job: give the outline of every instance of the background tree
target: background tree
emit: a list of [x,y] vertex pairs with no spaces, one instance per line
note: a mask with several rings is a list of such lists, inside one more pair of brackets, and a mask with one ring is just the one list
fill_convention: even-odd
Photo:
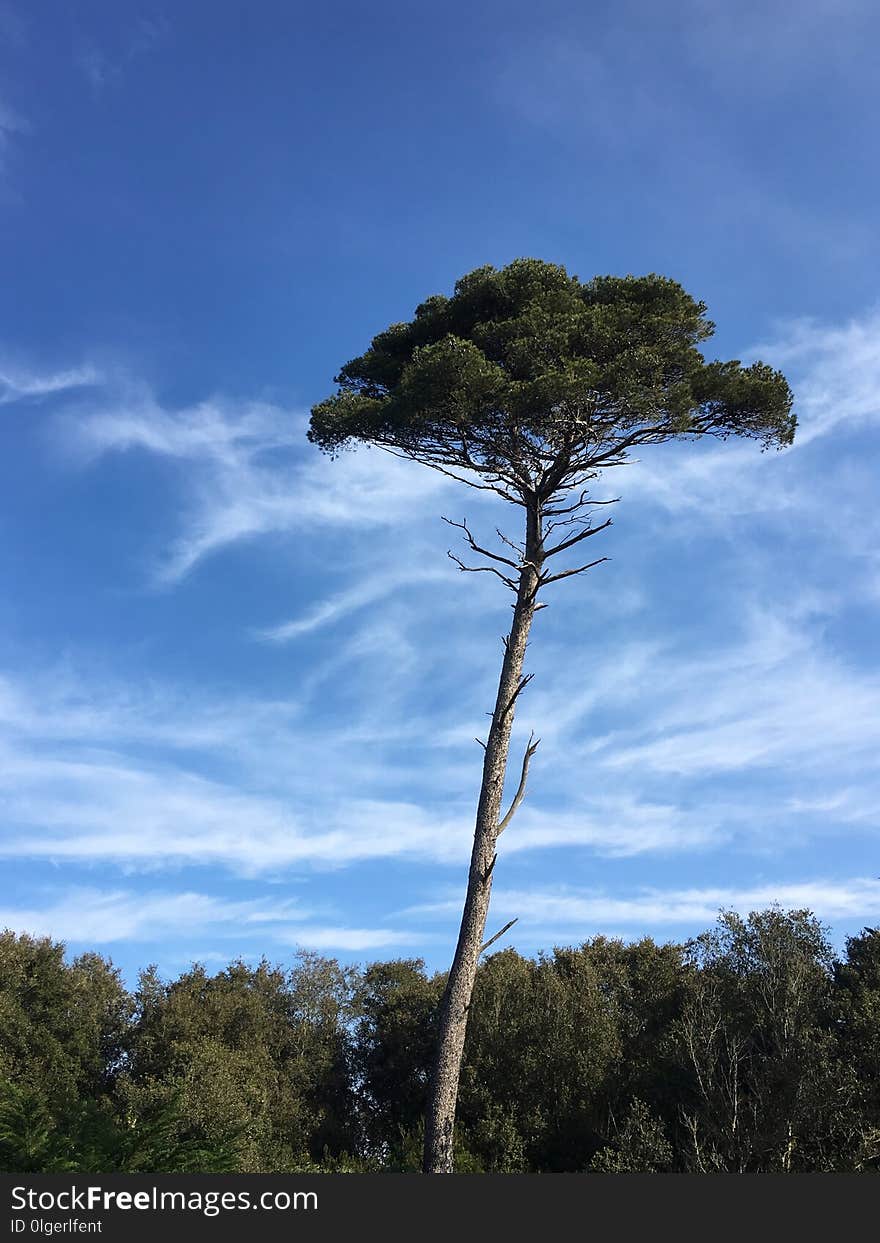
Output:
[[[462,1069],[455,1146],[455,1168],[472,1172],[740,1172],[875,1171],[880,1165],[880,936],[871,928],[848,940],[844,959],[834,958],[823,928],[809,912],[770,909],[741,917],[728,912],[711,929],[684,945],[603,938],[526,959],[510,948],[487,957],[478,969]],[[314,953],[302,953],[292,969],[236,962],[211,977],[196,966],[169,983],[147,970],[134,997],[122,989],[111,963],[92,954],[68,962],[56,942],[6,934],[0,938],[0,1169],[9,1172],[194,1172],[413,1171],[421,1167],[424,1111],[444,978],[427,976],[420,960],[377,962],[356,973]]]
[[333,1158],[355,1147],[353,1105],[348,1068],[349,1046],[347,1030],[353,972],[315,954],[303,953],[290,973],[263,961],[252,967],[240,961],[211,977],[198,965],[172,983],[164,984],[152,969],[142,974],[137,999],[137,1022],[119,1092],[128,1115],[134,1122],[174,1113],[176,1139],[219,1151],[223,1160],[230,1145],[235,1149],[235,1168],[244,1172],[276,1172],[308,1169],[324,1157]]
[[120,1093],[134,1032],[135,1005],[112,964],[97,954],[85,953],[66,963],[63,943],[6,932],[0,934],[0,1169],[7,1171],[197,1171],[228,1168],[233,1155],[228,1145],[211,1148],[182,1133],[179,1102],[170,1098],[149,1111],[136,1114],[124,1110]]
[[835,965],[834,1029],[838,1038],[838,1083],[831,1099],[839,1106],[833,1118],[835,1124],[823,1150],[818,1150],[815,1157],[821,1156],[823,1168],[879,1169],[880,1165],[880,929],[866,927],[860,935],[846,939],[846,959]]
[[699,1172],[786,1172],[823,1167],[816,1148],[834,1127],[833,1113],[838,1109],[847,1078],[835,1056],[835,1035],[830,1025],[833,952],[825,929],[808,910],[783,911],[772,908],[743,918],[731,911],[723,914],[714,928],[691,941],[688,955],[696,968],[678,1029],[679,1053],[692,1081],[680,1095],[681,1118],[687,1133],[680,1143],[690,1168]]
[[370,964],[364,972],[355,995],[355,1007],[358,1017],[354,1034],[352,1068],[359,1090],[362,1140],[366,1154],[385,1165],[407,1166],[424,1118],[432,1056],[436,1041],[436,1015],[443,984],[442,977],[427,978],[421,958]]
[[0,1074],[43,1094],[51,1107],[66,1108],[82,1096],[97,1097],[106,1091],[122,1056],[132,1005],[116,969],[98,954],[84,953],[68,964],[64,958],[64,944],[43,937],[17,936],[9,930],[0,933]]
[[601,1090],[620,1053],[618,1014],[614,996],[605,989],[588,945],[579,949],[558,949],[533,961],[509,950],[491,956],[478,970],[461,1079],[458,1124],[467,1145],[487,1171],[512,1172],[538,1169],[556,1172],[583,1170],[601,1142]]
[[452,298],[436,295],[419,305],[411,322],[395,324],[374,338],[368,352],[346,364],[337,377],[338,393],[313,408],[308,438],[331,455],[352,441],[374,444],[495,494],[524,510],[524,534],[519,541],[499,532],[501,544],[493,550],[478,542],[466,522],[457,523],[478,566],[454,558],[462,570],[494,573],[515,595],[512,626],[506,640],[497,696],[486,743],[472,854],[460,933],[440,1015],[437,1054],[426,1121],[425,1172],[451,1172],[456,1100],[469,1008],[486,925],[497,841],[523,796],[529,763],[537,744],[530,739],[511,809],[502,816],[502,799],[516,700],[529,678],[522,674],[526,645],[540,590],[590,568],[605,558],[559,567],[558,560],[609,525],[590,520],[596,504],[587,488],[605,468],[625,462],[631,450],[675,438],[742,435],[780,446],[791,442],[795,427],[790,390],[783,376],[763,363],[706,362],[698,346],[714,332],[703,306],[674,281],[660,277],[598,277],[583,284],[559,265],[523,258],[498,271],[487,265],[458,280]]

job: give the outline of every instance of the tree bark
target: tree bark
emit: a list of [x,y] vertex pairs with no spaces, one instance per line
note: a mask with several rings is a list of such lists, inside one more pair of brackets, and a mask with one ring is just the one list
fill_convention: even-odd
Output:
[[488,914],[507,763],[517,695],[522,687],[522,673],[528,637],[534,615],[543,559],[541,502],[533,496],[526,503],[526,530],[525,555],[520,571],[511,629],[506,641],[495,706],[486,743],[480,792],[466,896],[457,945],[441,1008],[437,1049],[426,1115],[423,1173],[452,1173],[454,1125],[460,1074],[469,1011]]

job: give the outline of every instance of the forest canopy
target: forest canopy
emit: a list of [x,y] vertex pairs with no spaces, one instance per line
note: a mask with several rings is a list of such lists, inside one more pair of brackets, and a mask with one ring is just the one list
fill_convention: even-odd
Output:
[[[725,912],[713,928],[684,944],[596,939],[528,959],[510,948],[487,958],[479,969],[461,1083],[455,1168],[475,1172],[510,1171],[784,1172],[876,1170],[880,1161],[880,931],[867,928],[835,955],[823,927],[810,912],[770,909],[743,917]],[[148,967],[131,993],[110,961],[94,953],[67,960],[63,944],[8,932],[0,935],[0,1168],[6,1171],[398,1171],[419,1169],[423,1115],[443,976],[428,974],[420,960],[393,960],[355,969],[312,953],[301,953],[292,968],[236,961],[213,976],[197,965],[170,982]]]

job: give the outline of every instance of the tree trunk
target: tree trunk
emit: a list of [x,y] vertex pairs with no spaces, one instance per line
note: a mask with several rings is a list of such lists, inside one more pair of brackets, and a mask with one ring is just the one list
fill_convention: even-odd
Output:
[[423,1173],[453,1173],[453,1136],[459,1081],[469,1011],[487,919],[516,695],[520,689],[526,646],[534,614],[543,556],[541,508],[536,497],[526,504],[527,523],[524,561],[521,568],[512,625],[506,643],[495,707],[487,739],[466,897],[456,950],[441,1008],[437,1049],[426,1115]]

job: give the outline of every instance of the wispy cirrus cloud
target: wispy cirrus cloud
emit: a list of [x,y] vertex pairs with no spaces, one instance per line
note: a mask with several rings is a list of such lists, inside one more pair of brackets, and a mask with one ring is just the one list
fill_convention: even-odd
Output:
[[313,914],[291,901],[270,902],[264,899],[237,901],[190,891],[177,892],[75,887],[61,893],[43,890],[39,906],[0,905],[0,928],[7,927],[36,936],[46,936],[77,944],[104,945],[128,941],[162,944],[173,939],[178,953],[187,940],[210,937],[212,943],[230,941],[227,960],[256,941],[259,948],[294,946],[355,952],[409,942],[411,935],[406,929],[364,928],[309,922]]
[[831,766],[838,775],[871,773],[871,758],[880,748],[880,676],[849,664],[823,644],[820,627],[794,624],[758,611],[745,618],[746,641],[697,657],[678,650],[657,663],[650,687],[640,703],[640,722],[593,741],[590,749],[601,763],[611,768],[635,768],[690,775],[747,770],[762,767],[804,776]]
[[177,410],[165,410],[148,391],[136,388],[105,399],[104,409],[65,416],[60,422],[71,459],[84,464],[109,454],[142,451],[164,459],[170,464],[187,464],[188,498],[181,504],[181,531],[156,571],[160,582],[177,583],[207,556],[251,537],[335,527],[392,528],[408,523],[433,500],[454,486],[446,478],[377,451],[345,454],[333,463],[306,444],[307,416],[265,403],[228,403],[220,399]]
[[29,400],[60,395],[81,388],[101,385],[104,377],[97,369],[89,365],[54,372],[40,373],[18,369],[8,364],[0,363],[0,405],[7,405]]
[[[315,868],[339,868],[372,859],[405,859],[457,865],[467,860],[479,763],[472,737],[443,742],[430,715],[388,720],[389,708],[374,702],[340,728],[336,720],[318,721],[294,701],[184,696],[155,684],[115,686],[60,670],[39,677],[7,676],[0,681],[0,756],[5,780],[0,854],[9,859],[53,859],[86,864],[104,862],[139,871],[182,866],[220,866],[241,875]],[[729,835],[722,818],[631,792],[594,787],[589,797],[572,795],[564,808],[539,801],[523,808],[504,849],[510,854],[575,845],[616,856],[712,847]],[[554,791],[552,765],[541,785]]]
[[877,597],[876,584],[880,579],[880,520],[875,502],[878,462],[874,431],[880,422],[880,313],[873,310],[840,326],[805,320],[781,324],[775,336],[745,352],[746,359],[760,357],[784,370],[793,384],[798,427],[792,447],[762,454],[753,443],[670,445],[620,470],[615,482],[626,506],[642,506],[658,515],[677,539],[709,528],[727,543],[739,542],[741,565],[752,559],[759,570],[773,545],[790,550],[779,561],[785,570],[794,556],[801,567],[801,588],[812,581],[833,582],[835,569],[839,597]]
[[[343,536],[351,556],[308,565],[310,589],[290,619],[260,628],[264,656],[290,639],[291,693],[274,699],[243,692],[220,695],[108,677],[10,674],[0,686],[0,714],[6,771],[4,857],[112,865],[135,871],[202,865],[247,875],[348,867],[380,859],[457,866],[467,859],[479,762],[473,738],[483,731],[494,680],[493,648],[508,602],[476,576],[457,577],[441,557],[445,538],[425,525],[462,505],[463,489],[424,469],[375,453],[357,451],[331,463],[305,445],[306,417],[270,403],[212,400],[181,408],[164,407],[150,390],[114,376],[89,404],[61,402],[60,426],[71,463],[98,469],[112,454],[145,453],[181,474],[179,528],[160,568],[166,582],[177,582],[206,557],[249,537],[288,534],[294,550],[322,546],[333,557]],[[670,553],[700,507],[701,529],[736,530],[726,552],[731,583],[707,632],[652,618],[665,584],[617,571],[539,615],[529,666],[537,676],[520,706],[521,720],[543,734],[528,799],[502,846],[511,859],[558,848],[618,859],[734,850],[777,851],[849,828],[862,836],[875,830],[878,794],[871,758],[880,743],[880,685],[832,631],[841,603],[836,578],[821,582],[800,571],[803,543],[831,550],[833,534],[816,525],[814,496],[828,484],[824,445],[840,434],[859,436],[875,416],[877,317],[869,316],[839,329],[794,324],[762,353],[791,367],[808,432],[794,450],[761,458],[755,446],[666,447],[619,477],[636,535],[624,536],[620,565],[636,565],[646,525],[654,548]],[[766,544],[785,539],[798,569],[794,591]],[[851,602],[857,553],[849,542],[838,553]],[[868,494],[847,484],[848,504],[868,513]],[[688,520],[670,530],[655,521],[657,507]],[[756,474],[784,499],[768,506]],[[476,515],[489,531],[498,516],[487,508]],[[859,370],[860,381],[845,391],[848,365]],[[432,581],[450,576],[449,592]]]
[[[499,885],[493,896],[493,908],[496,918],[518,917],[531,927],[526,931],[529,938],[555,931],[565,940],[581,940],[610,925],[641,929],[669,926],[689,926],[701,929],[712,923],[722,909],[744,914],[776,905],[789,909],[810,909],[822,919],[873,920],[880,914],[880,879],[856,877],[840,880],[783,881],[746,887],[705,886],[682,889],[646,888],[624,897],[597,890],[573,889],[569,887],[528,890],[507,889]],[[401,916],[442,917],[456,912],[461,900],[452,894],[447,898],[407,908]],[[527,930],[517,928],[519,936]]]
[[793,450],[802,448],[817,438],[841,428],[854,429],[880,422],[880,311],[876,308],[867,314],[838,325],[807,319],[790,321],[781,326],[775,337],[750,349],[749,357],[766,357],[776,365],[797,373],[797,407],[799,422]]
[[[395,532],[404,554],[415,530],[450,505],[481,513],[487,503],[443,476],[376,451],[358,450],[331,462],[306,444],[307,415],[267,403],[212,400],[177,409],[165,408],[147,387],[116,376],[96,403],[64,416],[60,423],[72,462],[87,463],[118,453],[142,452],[186,468],[186,495],[181,497],[179,533],[155,569],[158,582],[177,584],[207,557],[248,538],[339,527]],[[873,477],[856,478],[857,466],[828,465],[811,448],[829,434],[869,427],[880,418],[880,314],[873,312],[839,326],[799,320],[782,325],[774,338],[745,352],[747,358],[759,356],[786,369],[794,381],[799,429],[792,449],[762,454],[754,443],[669,444],[610,474],[605,485],[621,494],[626,506],[650,504],[673,516],[721,524],[739,516],[820,530],[829,505],[839,504],[851,531]],[[366,582],[293,621],[289,632],[282,625],[263,629],[264,638],[291,638],[336,615],[376,588]],[[43,379],[42,384],[94,382],[97,377],[75,371]],[[819,508],[814,500],[819,484],[828,504]],[[8,391],[27,392],[25,377]]]
[[468,838],[466,820],[432,815],[426,807],[397,801],[352,797],[334,798],[329,772],[307,808],[300,809],[277,797],[248,793],[235,785],[206,779],[185,770],[153,769],[112,758],[71,760],[4,756],[2,760],[11,792],[5,797],[7,826],[0,847],[5,858],[63,860],[85,864],[103,861],[142,871],[180,865],[220,865],[239,875],[343,866],[378,858],[413,857],[448,860],[465,857]]
[[434,569],[418,569],[399,571],[385,567],[350,588],[326,598],[297,618],[257,632],[256,637],[272,642],[283,643],[336,623],[369,606],[374,605],[399,590],[428,583],[446,581],[453,576],[441,567]]
[[[4,825],[0,853],[9,860],[44,859],[86,865],[111,864],[136,872],[209,865],[243,876],[346,867],[381,858],[460,866],[468,856],[479,764],[471,738],[442,746],[428,717],[421,722],[403,717],[396,725],[372,726],[353,718],[343,731],[302,716],[295,704],[245,699],[225,704],[128,688],[123,697],[84,682],[59,694],[7,678],[0,694],[0,756],[4,774]],[[798,762],[802,745],[795,719],[790,720],[790,777],[779,754],[773,758],[775,790],[695,799],[681,780],[771,764],[751,749],[737,753],[726,736],[717,756],[690,725],[679,745],[688,772],[665,777],[670,762],[662,731],[654,726],[649,707],[646,734],[658,742],[634,745],[625,734],[588,743],[572,722],[559,736],[547,739],[533,774],[533,790],[502,845],[505,858],[549,850],[579,850],[614,858],[711,852],[737,841],[747,845],[756,832],[761,849],[792,842],[794,825],[800,838],[832,833],[840,823],[871,829],[877,793],[856,756],[848,769],[831,750],[807,780]],[[745,700],[740,728],[748,740],[751,727]],[[681,686],[679,711],[688,714],[687,687]],[[715,727],[709,705],[705,730]],[[663,687],[654,691],[667,707]]]

